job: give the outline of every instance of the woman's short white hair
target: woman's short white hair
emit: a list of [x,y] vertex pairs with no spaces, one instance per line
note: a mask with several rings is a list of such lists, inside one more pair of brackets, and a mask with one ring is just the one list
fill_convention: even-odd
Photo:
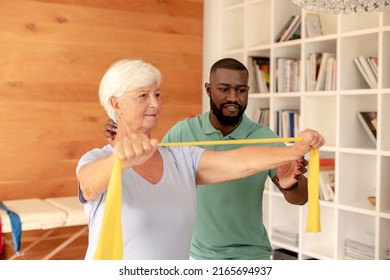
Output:
[[136,60],[122,59],[113,63],[108,69],[101,80],[99,90],[99,96],[100,102],[110,118],[117,122],[118,118],[117,114],[110,104],[109,97],[114,97],[121,98],[125,92],[137,90],[142,87],[148,86],[156,82],[159,86],[161,82],[161,74],[159,70],[149,63],[142,60]]

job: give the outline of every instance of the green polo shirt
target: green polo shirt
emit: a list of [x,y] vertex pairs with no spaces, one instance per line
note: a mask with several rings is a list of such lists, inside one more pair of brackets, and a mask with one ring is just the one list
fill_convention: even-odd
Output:
[[[210,185],[199,185],[197,189],[197,218],[192,238],[191,251],[191,256],[197,259],[269,259],[273,252],[263,221],[262,205],[264,186],[267,176],[275,176],[275,170],[269,170],[241,179]],[[224,137],[220,131],[214,128],[209,119],[209,112],[181,121],[172,127],[164,138],[162,142],[175,142],[240,139],[274,138],[279,137],[268,128],[252,122],[245,114],[240,124],[233,132]],[[236,148],[242,145],[215,145],[202,147],[212,150],[226,150]],[[281,146],[281,143],[268,143],[263,145]]]

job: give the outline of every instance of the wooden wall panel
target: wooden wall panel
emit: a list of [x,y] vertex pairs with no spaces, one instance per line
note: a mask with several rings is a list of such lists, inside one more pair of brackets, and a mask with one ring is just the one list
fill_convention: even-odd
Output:
[[142,58],[159,67],[163,75],[162,91],[163,109],[158,127],[152,135],[160,139],[173,124],[184,118],[201,113],[202,66],[203,0],[114,0],[110,1],[80,0],[1,0],[0,5],[0,171],[0,200],[71,195],[77,194],[75,171],[76,165],[82,154],[95,147],[101,147],[107,143],[103,135],[104,125],[108,117],[98,102],[97,92],[100,80],[109,65],[120,58]]

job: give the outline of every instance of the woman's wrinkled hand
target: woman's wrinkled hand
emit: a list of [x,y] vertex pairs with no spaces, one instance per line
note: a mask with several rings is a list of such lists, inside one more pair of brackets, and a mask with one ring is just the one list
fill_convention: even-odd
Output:
[[132,133],[116,142],[114,147],[115,149],[115,154],[120,160],[122,164],[122,169],[124,169],[142,164],[152,157],[157,148],[158,140],[156,139],[150,139],[147,135],[143,134],[136,133]]

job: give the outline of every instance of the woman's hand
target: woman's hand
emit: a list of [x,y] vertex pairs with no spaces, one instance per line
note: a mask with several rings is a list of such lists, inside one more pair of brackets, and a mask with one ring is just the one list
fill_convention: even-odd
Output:
[[122,164],[122,169],[125,169],[142,164],[152,157],[157,148],[158,143],[157,139],[150,139],[146,134],[131,133],[122,139],[117,141],[114,146],[115,150],[115,154],[120,160]]
[[309,152],[311,148],[318,149],[325,144],[325,140],[323,136],[316,131],[311,129],[306,129],[297,136],[303,139],[302,141],[296,142],[293,146],[300,158],[302,157]]

